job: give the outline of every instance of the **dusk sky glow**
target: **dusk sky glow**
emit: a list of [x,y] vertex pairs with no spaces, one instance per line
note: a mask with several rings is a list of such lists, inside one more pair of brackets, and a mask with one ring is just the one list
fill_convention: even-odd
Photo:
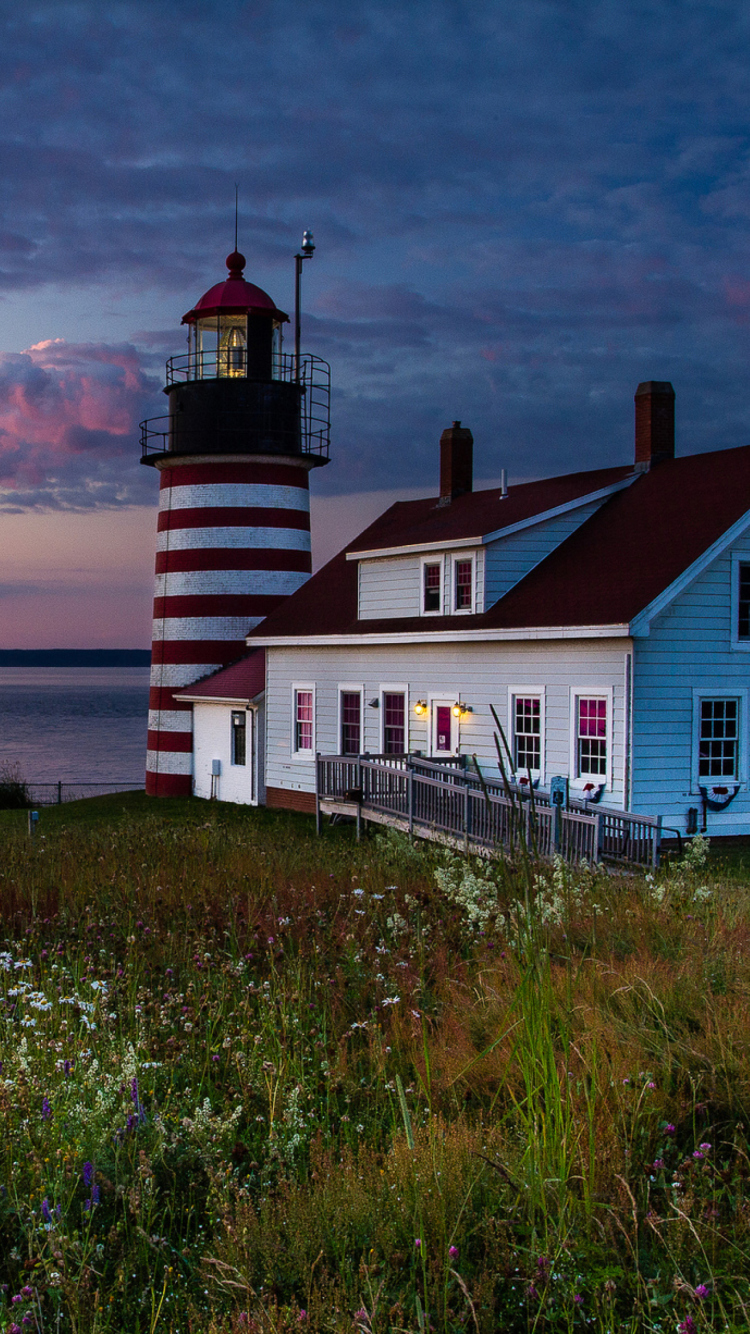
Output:
[[473,430],[478,484],[506,470],[513,481],[631,460],[634,392],[639,380],[670,379],[675,386],[678,454],[749,442],[748,363],[750,351],[750,8],[737,0],[502,0],[261,1],[31,2],[20,8],[0,1],[0,147],[3,185],[0,224],[0,647],[148,647],[158,475],[139,465],[138,421],[167,410],[161,391],[165,358],[184,349],[180,318],[224,272],[234,241],[234,182],[240,183],[239,244],[248,261],[246,274],[292,314],[295,253],[304,227],[313,229],[318,250],[303,274],[303,347],[331,361],[333,387],[331,464],[313,475],[315,563],[320,563],[398,495],[435,492],[439,432],[457,418]]

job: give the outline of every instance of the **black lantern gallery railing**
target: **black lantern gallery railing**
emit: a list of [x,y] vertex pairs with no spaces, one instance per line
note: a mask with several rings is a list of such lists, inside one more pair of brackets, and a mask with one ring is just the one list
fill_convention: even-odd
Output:
[[275,357],[272,380],[247,379],[244,349],[230,349],[171,358],[167,365],[167,384],[171,413],[140,423],[142,461],[151,463],[165,454],[237,453],[304,454],[321,463],[328,461],[330,444],[330,366],[322,359],[305,353],[300,359],[298,374],[295,357],[284,354]]

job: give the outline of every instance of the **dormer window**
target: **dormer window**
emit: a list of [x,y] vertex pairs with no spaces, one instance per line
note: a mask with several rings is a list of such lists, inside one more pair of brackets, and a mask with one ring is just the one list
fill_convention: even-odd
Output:
[[457,612],[472,612],[474,607],[474,561],[473,557],[454,558],[453,569],[453,610]]
[[422,565],[422,614],[439,614],[442,610],[442,598],[443,568],[442,561],[424,561]]

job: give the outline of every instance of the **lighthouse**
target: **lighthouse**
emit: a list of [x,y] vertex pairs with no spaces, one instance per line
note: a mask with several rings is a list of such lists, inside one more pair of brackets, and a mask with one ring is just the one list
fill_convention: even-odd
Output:
[[142,463],[160,472],[150,691],[146,791],[153,796],[190,795],[192,788],[192,705],[176,698],[187,686],[240,658],[246,650],[245,636],[284,598],[297,590],[311,573],[309,481],[310,469],[328,462],[330,431],[330,371],[326,361],[299,351],[299,275],[302,261],[315,248],[306,232],[298,262],[295,354],[283,352],[283,330],[288,318],[265,291],[244,279],[245,257],[236,250],[226,259],[228,277],[211,288],[183,318],[188,337],[188,352],[167,360],[165,392],[169,402],[168,415],[141,423]]

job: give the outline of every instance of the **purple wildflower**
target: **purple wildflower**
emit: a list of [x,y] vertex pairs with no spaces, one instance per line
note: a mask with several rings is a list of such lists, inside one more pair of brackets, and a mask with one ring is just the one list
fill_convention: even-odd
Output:
[[421,1251],[422,1243],[421,1238],[415,1238],[414,1246],[416,1251],[419,1252]]
[[82,1172],[83,1182],[87,1189],[91,1184],[94,1177],[94,1168],[91,1162],[88,1161],[84,1163]]
[[533,1282],[530,1282],[526,1290],[526,1295],[531,1299],[538,1299],[539,1295],[538,1291],[535,1286]]
[[43,1219],[45,1224],[51,1225],[52,1221],[52,1214],[49,1203],[47,1198],[45,1197],[42,1202],[41,1209]]
[[699,1145],[699,1147],[702,1151],[706,1153],[711,1151],[712,1146],[709,1142],[704,1142]]
[[678,1326],[677,1334],[697,1334],[697,1327],[691,1316],[687,1316],[685,1320]]
[[705,1154],[700,1150],[698,1149],[693,1151],[692,1157],[696,1160],[702,1160],[705,1158]]
[[658,1158],[654,1160],[652,1165],[654,1170],[659,1170],[664,1168],[665,1166],[664,1160],[662,1158]]
[[674,1135],[676,1132],[676,1128],[674,1124],[668,1123],[664,1128],[665,1135]]
[[42,1108],[41,1115],[43,1120],[49,1120],[52,1116],[52,1109],[49,1100],[45,1094],[42,1101]]
[[23,1334],[23,1330],[21,1326],[14,1322],[9,1325],[8,1334]]
[[695,1297],[700,1301],[704,1300],[705,1298],[709,1296],[709,1290],[707,1286],[701,1283],[697,1285],[694,1291]]
[[458,1247],[451,1245],[448,1250],[448,1254],[451,1260],[457,1260],[459,1253]]
[[[28,1285],[25,1285],[21,1290],[21,1296],[28,1300],[34,1296],[34,1289]],[[697,1294],[697,1288],[696,1291]]]
[[11,1304],[20,1304],[23,1300],[22,1294],[18,1293],[13,1295],[11,1299]]
[[581,1306],[584,1300],[582,1295],[580,1293],[576,1293],[573,1297],[573,1301],[576,1306]]

